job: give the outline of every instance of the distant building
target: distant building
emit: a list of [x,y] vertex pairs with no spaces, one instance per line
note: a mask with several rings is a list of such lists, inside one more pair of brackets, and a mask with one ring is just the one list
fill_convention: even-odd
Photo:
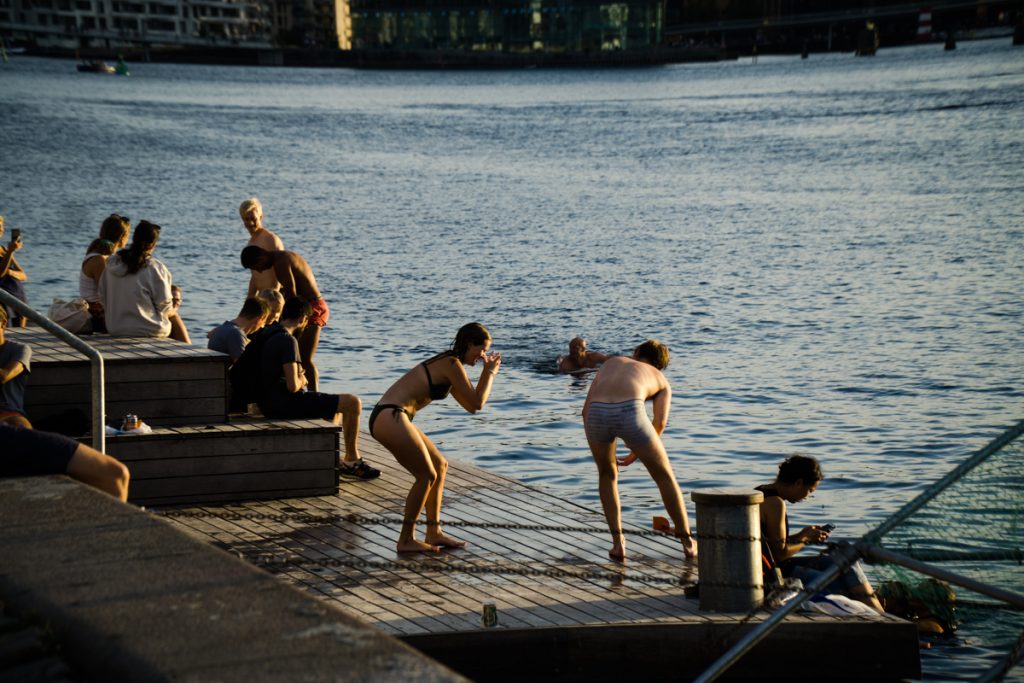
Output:
[[346,49],[434,50],[512,52],[590,52],[620,50],[646,50],[660,45],[664,20],[664,2],[660,0],[631,0],[616,2],[605,0],[491,0],[438,2],[434,0],[347,0],[347,16],[339,24],[339,42]]
[[301,48],[314,51],[385,51],[570,55],[581,54],[637,53],[661,46],[665,19],[665,0],[311,0],[0,0],[0,36],[9,42],[59,50],[168,47],[205,48]]
[[269,45],[272,31],[270,8],[264,0],[0,0],[0,31],[5,37],[28,42],[41,47],[74,48],[162,45],[206,46]]

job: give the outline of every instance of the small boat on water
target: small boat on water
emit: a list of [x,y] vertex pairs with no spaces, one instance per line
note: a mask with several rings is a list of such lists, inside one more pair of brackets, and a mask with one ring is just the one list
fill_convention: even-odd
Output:
[[78,72],[113,74],[125,76],[129,75],[128,67],[123,58],[119,58],[116,66],[112,66],[103,61],[95,60],[89,60],[80,62],[77,66]]
[[114,74],[118,71],[112,66],[102,61],[89,60],[77,64],[77,70],[80,72],[91,73]]

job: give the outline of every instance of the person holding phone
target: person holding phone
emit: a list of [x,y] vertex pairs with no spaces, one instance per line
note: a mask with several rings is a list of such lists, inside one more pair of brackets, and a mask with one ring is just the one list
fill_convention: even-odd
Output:
[[[835,526],[829,524],[808,526],[795,533],[790,533],[787,512],[787,503],[795,504],[807,499],[818,487],[824,475],[816,458],[797,454],[789,457],[778,466],[778,474],[772,483],[755,487],[765,495],[760,507],[760,521],[763,545],[769,564],[780,569],[784,577],[797,577],[806,585],[830,567],[832,560],[824,555],[796,557],[808,544],[824,544]],[[838,593],[863,602],[880,612],[885,611],[858,561],[824,589],[825,593]]]
[[[462,548],[467,544],[445,534],[440,527],[440,512],[448,462],[428,436],[412,422],[417,412],[433,401],[445,399],[450,393],[461,406],[471,414],[480,411],[488,400],[494,379],[501,365],[501,354],[488,353],[492,343],[491,333],[481,323],[473,322],[460,328],[449,350],[439,353],[411,369],[389,388],[374,407],[369,418],[369,433],[394,455],[397,461],[414,476],[415,481],[406,498],[404,509],[404,519],[397,545],[398,552],[435,552],[442,548]],[[481,359],[484,367],[475,386],[471,383],[463,366],[475,366]],[[427,526],[423,541],[415,539],[415,525],[425,508]]]
[[[0,245],[0,288],[9,293],[21,301],[27,303],[27,299],[23,282],[27,281],[27,276],[15,257],[15,253],[23,247],[20,229],[14,228],[11,232],[11,238],[6,247]],[[28,321],[11,307],[5,307],[11,327],[25,327]],[[4,218],[0,215],[0,238],[4,233]]]

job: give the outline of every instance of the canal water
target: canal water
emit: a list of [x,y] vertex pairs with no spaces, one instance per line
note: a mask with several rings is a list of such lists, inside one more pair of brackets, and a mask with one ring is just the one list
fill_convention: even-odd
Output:
[[[0,67],[0,214],[23,231],[31,301],[39,308],[76,292],[78,263],[104,216],[114,211],[164,226],[158,254],[184,289],[183,315],[194,338],[238,312],[248,280],[237,259],[246,237],[236,206],[251,194],[261,197],[269,226],[310,262],[333,312],[317,357],[324,389],[358,393],[368,408],[403,371],[447,346],[459,325],[477,319],[489,327],[505,360],[486,411],[469,417],[450,399],[427,408],[416,419],[446,454],[543,487],[596,510],[596,478],[579,419],[590,378],[559,375],[554,368],[570,337],[584,335],[594,350],[624,354],[650,336],[671,347],[672,415],[664,438],[683,489],[767,483],[784,455],[800,451],[820,458],[827,477],[814,497],[790,510],[793,525],[834,522],[837,538],[861,535],[1024,414],[1024,52],[1007,39],[962,43],[948,54],[938,45],[884,50],[870,60],[835,54],[642,69],[469,72],[358,71],[132,64],[129,78],[76,73],[74,62],[16,57]],[[638,465],[621,472],[625,520],[644,525],[661,509],[655,487]],[[958,648],[929,674],[935,680],[966,676],[987,657]]]

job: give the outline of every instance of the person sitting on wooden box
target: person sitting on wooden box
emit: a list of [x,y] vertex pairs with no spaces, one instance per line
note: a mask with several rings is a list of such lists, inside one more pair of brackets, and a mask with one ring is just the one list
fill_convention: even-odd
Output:
[[307,302],[294,297],[287,300],[282,310],[281,320],[258,333],[262,338],[257,341],[255,335],[251,343],[262,345],[258,368],[259,378],[256,402],[264,416],[269,418],[300,419],[322,418],[335,424],[342,423],[345,455],[339,465],[342,474],[362,479],[372,479],[380,476],[380,471],[368,465],[358,453],[358,434],[361,411],[361,400],[353,394],[329,394],[313,391],[306,391],[307,379],[303,370],[297,337],[310,322],[313,315],[312,306]]
[[31,349],[28,345],[6,339],[5,335],[8,322],[8,317],[4,307],[0,306],[0,423],[27,428],[33,427],[25,414],[24,406],[25,388],[27,377],[30,372]]
[[266,319],[270,312],[268,306],[261,300],[255,297],[249,297],[245,301],[236,319],[226,321],[212,330],[208,335],[208,348],[230,355],[232,365],[238,360],[249,341],[249,335],[263,327]]
[[127,500],[130,475],[128,468],[124,464],[112,457],[67,437],[53,433],[12,426],[0,422],[0,478],[64,474],[114,496],[123,502]]

